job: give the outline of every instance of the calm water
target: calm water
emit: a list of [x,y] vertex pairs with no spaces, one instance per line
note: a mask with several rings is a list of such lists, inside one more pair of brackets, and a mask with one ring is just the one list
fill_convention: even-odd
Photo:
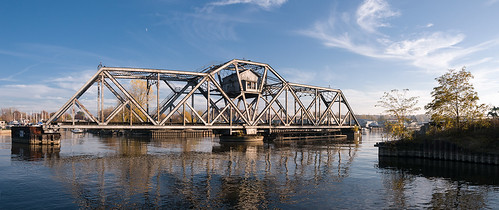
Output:
[[158,207],[181,208],[249,208],[354,209],[406,208],[458,208],[465,209],[488,208],[499,208],[498,167],[472,164],[462,164],[433,161],[378,159],[377,148],[373,147],[374,143],[382,140],[379,134],[367,134],[358,144],[343,144],[328,141],[251,144],[220,144],[217,138],[189,139],[172,139],[162,140],[119,137],[98,137],[90,134],[78,135],[68,133],[63,135],[62,145],[58,147],[33,147],[11,143],[10,137],[0,135],[0,209],[31,209],[124,208],[147,208]]

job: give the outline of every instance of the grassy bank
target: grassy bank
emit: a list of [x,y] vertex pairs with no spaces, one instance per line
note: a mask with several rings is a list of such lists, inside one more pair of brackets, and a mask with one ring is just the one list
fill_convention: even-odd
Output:
[[451,129],[440,131],[432,131],[422,134],[414,135],[413,139],[409,140],[405,139],[393,142],[394,146],[408,148],[418,145],[422,144],[426,142],[434,140],[438,140],[452,143],[460,147],[474,152],[494,154],[499,154],[499,123],[483,127],[474,127],[467,129]]

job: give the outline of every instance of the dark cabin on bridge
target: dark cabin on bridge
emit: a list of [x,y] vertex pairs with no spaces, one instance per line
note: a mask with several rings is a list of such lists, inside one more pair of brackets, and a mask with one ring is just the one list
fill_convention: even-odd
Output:
[[222,84],[222,88],[225,93],[230,97],[236,97],[243,92],[247,98],[256,97],[259,93],[258,86],[259,88],[259,76],[251,70],[246,70],[239,73],[242,86],[242,89],[240,86],[239,79],[237,73],[232,74],[223,78]]

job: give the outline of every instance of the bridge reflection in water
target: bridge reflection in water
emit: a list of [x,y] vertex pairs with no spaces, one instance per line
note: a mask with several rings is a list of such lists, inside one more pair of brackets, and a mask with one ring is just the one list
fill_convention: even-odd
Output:
[[[262,142],[243,144],[221,144],[215,139],[190,139],[148,140],[111,137],[98,139],[102,150],[85,155],[85,149],[79,149],[71,155],[65,155],[59,148],[47,149],[32,148],[26,145],[12,144],[13,158],[22,160],[41,161],[52,170],[56,178],[66,185],[80,207],[91,208],[103,207],[107,208],[122,207],[152,207],[156,206],[190,208],[218,208],[222,207],[239,208],[266,208],[279,203],[281,207],[309,200],[310,188],[319,188],[326,182],[337,182],[348,176],[349,169],[358,149],[357,144],[337,144],[329,142],[298,142],[267,144]],[[76,147],[95,137],[85,136],[80,139],[72,138],[71,147]]]
[[[344,209],[385,208],[408,209],[416,208],[461,209],[493,208],[499,205],[499,191],[497,187],[498,167],[473,164],[406,159],[378,159],[377,150],[373,145],[382,138],[373,134],[364,136],[361,144],[329,141],[292,141],[281,143],[221,144],[216,138],[166,139],[162,140],[118,137],[95,137],[90,134],[80,135],[65,133],[61,147],[32,147],[28,145],[11,144],[10,164],[4,164],[5,174],[12,174],[21,178],[14,178],[0,175],[0,184],[4,190],[1,198],[2,204],[13,207],[28,196],[30,203],[37,205],[41,202],[63,203],[52,207],[67,208],[119,208],[150,208],[154,207],[185,208],[337,208]],[[0,141],[0,152],[5,149],[5,142]],[[30,185],[29,189],[19,188],[19,182],[24,186]],[[16,180],[9,185],[5,180]],[[39,196],[42,192],[49,196]],[[8,197],[12,193],[18,196]],[[26,170],[33,174],[26,175]]]

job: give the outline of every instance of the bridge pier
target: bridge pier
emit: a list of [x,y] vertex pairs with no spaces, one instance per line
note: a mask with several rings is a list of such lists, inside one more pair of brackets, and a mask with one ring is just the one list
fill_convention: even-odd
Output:
[[57,132],[53,133],[49,133],[45,132],[41,126],[15,126],[11,128],[12,142],[17,143],[33,144],[33,145],[37,144],[44,145],[60,145],[60,140],[61,134]]

